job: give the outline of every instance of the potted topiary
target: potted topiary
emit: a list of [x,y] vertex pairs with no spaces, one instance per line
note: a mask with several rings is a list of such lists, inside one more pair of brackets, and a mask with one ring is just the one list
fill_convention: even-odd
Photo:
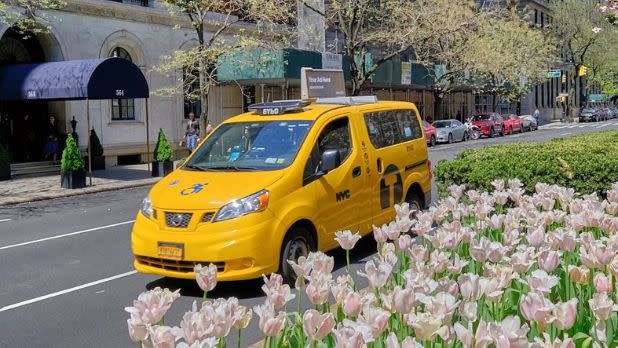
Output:
[[160,129],[156,146],[154,152],[154,157],[155,161],[153,162],[152,173],[152,177],[162,177],[172,172],[173,170],[173,161],[171,161],[172,154],[172,150],[169,143],[166,138],[164,133],[162,129]]
[[11,179],[10,157],[8,153],[2,145],[0,143],[0,181],[3,180],[7,180]]
[[[92,160],[91,164],[92,166],[92,170],[100,170],[105,169],[105,163],[104,150],[102,145],[93,127],[90,133],[90,141]],[[89,162],[88,161],[88,157],[85,157],[85,163]]]
[[62,154],[61,165],[61,187],[71,189],[82,188],[86,186],[86,173],[84,169],[84,163],[79,150],[72,135],[68,135],[66,142],[66,146]]

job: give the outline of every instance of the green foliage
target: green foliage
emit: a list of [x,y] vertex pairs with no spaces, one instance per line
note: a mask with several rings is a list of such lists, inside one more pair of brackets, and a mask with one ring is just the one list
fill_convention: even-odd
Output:
[[35,33],[46,32],[49,27],[47,23],[50,21],[50,17],[40,12],[41,10],[50,9],[58,9],[64,7],[67,3],[63,0],[4,0],[0,2],[0,23],[9,26],[13,26],[20,31],[30,31]]
[[104,152],[103,146],[102,145],[94,129],[95,128],[92,128],[90,133],[90,137],[91,153],[93,157],[98,157],[103,156]]
[[160,129],[156,146],[154,152],[154,157],[156,161],[166,161],[171,159],[172,155],[172,150],[168,142],[162,129]]
[[535,184],[540,182],[574,188],[578,192],[582,194],[597,193],[604,194],[618,178],[618,130],[589,134],[585,134],[564,138],[557,138],[545,143],[527,143],[498,145],[476,150],[469,149],[462,152],[453,161],[441,161],[436,168],[434,174],[438,183],[438,189],[441,195],[446,194],[448,186],[455,184],[465,184],[467,189],[472,189],[488,191],[492,190],[491,181],[498,178],[508,179],[517,178],[524,182],[526,192],[533,193]]
[[70,172],[82,170],[84,169],[84,163],[80,151],[75,142],[74,138],[69,134],[66,141],[66,146],[62,154],[61,164],[61,168],[62,172]]
[[4,147],[0,144],[0,167],[8,165],[10,162],[10,157],[8,153]]

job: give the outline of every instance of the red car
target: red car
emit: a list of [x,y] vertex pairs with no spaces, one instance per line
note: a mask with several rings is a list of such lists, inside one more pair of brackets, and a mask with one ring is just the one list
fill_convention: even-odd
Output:
[[436,142],[436,131],[435,127],[426,121],[423,121],[423,125],[427,143],[430,147],[434,146]]
[[524,129],[523,126],[523,121],[516,115],[512,114],[508,114],[506,115],[502,115],[502,116],[504,120],[503,125],[504,133],[507,134],[512,134],[515,132],[523,133]]
[[477,113],[471,116],[472,125],[479,127],[481,135],[484,135],[490,137],[494,137],[497,135],[504,135],[503,121],[502,117],[498,113],[492,112],[483,112],[481,113]]

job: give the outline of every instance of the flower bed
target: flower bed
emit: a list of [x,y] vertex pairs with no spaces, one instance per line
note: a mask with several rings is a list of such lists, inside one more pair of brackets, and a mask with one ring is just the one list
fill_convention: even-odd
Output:
[[589,133],[563,138],[557,138],[544,143],[530,143],[510,144],[491,146],[476,150],[464,150],[453,161],[443,161],[438,164],[434,172],[441,196],[448,194],[447,189],[450,185],[466,185],[467,189],[491,190],[491,181],[487,178],[500,178],[505,179],[518,178],[526,184],[524,188],[527,193],[533,193],[535,189],[534,184],[540,182],[574,188],[578,193],[585,194],[596,192],[602,195],[609,189],[612,183],[618,181],[618,131],[609,131],[605,132]]
[[[411,212],[406,205],[397,207],[397,218],[392,224],[373,228],[379,251],[357,274],[368,279],[369,287],[358,290],[348,268],[347,274],[333,279],[334,259],[322,253],[314,253],[291,264],[298,276],[295,286],[299,289],[298,296],[307,296],[315,307],[305,311],[286,312],[285,308],[300,306],[300,301],[277,273],[264,278],[265,303],[253,309],[265,338],[263,347],[336,347],[340,348],[381,347],[531,347],[535,348],[618,347],[617,285],[618,265],[618,183],[613,184],[604,201],[594,194],[579,196],[571,189],[543,184],[536,184],[534,195],[525,195],[520,180],[495,180],[493,192],[465,191],[463,186],[449,186],[450,195],[425,212]],[[225,347],[225,337],[246,327],[251,319],[252,311],[240,305],[236,298],[207,300],[207,293],[216,285],[216,266],[196,267],[197,282],[205,292],[203,301],[185,314],[179,327],[162,326],[163,317],[179,293],[158,289],[141,294],[127,310],[131,315],[128,324],[131,339],[149,347]],[[349,232],[338,232],[337,239],[345,250],[353,249],[359,237]],[[412,239],[409,231],[419,236]]]

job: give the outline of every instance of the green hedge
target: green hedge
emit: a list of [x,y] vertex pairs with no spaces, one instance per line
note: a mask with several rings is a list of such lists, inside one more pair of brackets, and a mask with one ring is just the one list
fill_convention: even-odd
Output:
[[491,181],[495,179],[518,178],[525,184],[526,193],[534,192],[535,183],[541,182],[574,188],[580,194],[598,193],[604,195],[613,183],[618,181],[618,131],[605,131],[607,132],[589,133],[563,138],[557,138],[544,143],[525,143],[497,145],[475,150],[470,149],[462,151],[453,161],[440,161],[434,172],[441,197],[445,194],[449,185],[456,184],[464,184],[469,189],[492,191]]
[[171,159],[172,155],[172,149],[162,129],[159,130],[157,143],[154,152],[154,157],[156,161],[166,161]]

